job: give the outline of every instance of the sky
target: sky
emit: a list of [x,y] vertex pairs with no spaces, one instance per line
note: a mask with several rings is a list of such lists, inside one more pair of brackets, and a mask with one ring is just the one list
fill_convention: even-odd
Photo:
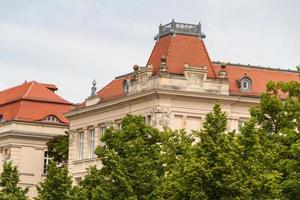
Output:
[[79,103],[89,96],[93,80],[97,80],[97,86],[99,90],[116,77],[132,71],[132,66],[136,64],[145,66],[155,43],[153,38],[158,32],[159,23],[165,24],[174,19],[179,22],[202,24],[202,31],[206,34],[205,43],[212,60],[226,62],[247,64],[295,70],[296,66],[300,65],[300,1],[296,0],[185,0],[45,0],[0,0],[0,90],[15,86],[24,82],[34,80],[41,82],[55,84],[59,89],[57,93],[66,99],[74,103]]

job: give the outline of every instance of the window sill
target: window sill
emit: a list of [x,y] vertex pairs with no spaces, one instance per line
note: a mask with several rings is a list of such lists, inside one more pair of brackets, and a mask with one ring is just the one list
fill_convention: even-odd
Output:
[[87,159],[75,160],[71,162],[75,164],[78,163],[89,162],[101,160],[98,158],[85,158]]

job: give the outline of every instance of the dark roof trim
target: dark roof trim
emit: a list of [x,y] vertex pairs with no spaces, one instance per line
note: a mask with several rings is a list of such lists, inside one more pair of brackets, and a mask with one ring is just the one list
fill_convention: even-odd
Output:
[[281,71],[289,72],[294,73],[298,73],[298,71],[296,70],[286,69],[276,68],[268,67],[258,66],[247,64],[249,65],[237,63],[224,62],[216,61],[212,61],[213,64],[219,64],[219,65],[223,64],[233,66],[242,67],[249,68],[264,69],[268,70]]

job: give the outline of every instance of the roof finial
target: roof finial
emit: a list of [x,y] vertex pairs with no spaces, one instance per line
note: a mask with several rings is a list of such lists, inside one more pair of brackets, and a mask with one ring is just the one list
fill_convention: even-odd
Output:
[[167,58],[167,56],[163,55],[161,57],[160,72],[162,74],[166,74],[167,72],[168,67],[167,66],[166,62]]
[[225,63],[221,63],[220,68],[221,66],[221,68],[218,73],[218,78],[223,79],[227,79],[228,77],[228,73],[226,69],[226,67],[227,67]]
[[94,80],[93,79],[92,85],[93,85],[91,89],[91,97],[96,95],[96,90],[97,90],[96,86],[97,82]]

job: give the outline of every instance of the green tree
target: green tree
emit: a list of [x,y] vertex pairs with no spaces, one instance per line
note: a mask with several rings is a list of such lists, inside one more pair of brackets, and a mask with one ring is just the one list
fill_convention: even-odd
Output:
[[145,124],[143,117],[128,115],[122,120],[122,130],[116,130],[112,128],[107,130],[101,139],[104,145],[98,147],[95,152],[102,162],[103,167],[99,170],[95,168],[90,168],[89,172],[80,185],[81,191],[76,194],[82,197],[82,193],[85,193],[85,198],[90,199],[156,199],[156,192],[161,184],[161,177],[164,176],[164,165],[162,157],[162,145],[164,142],[164,138],[160,131]]
[[68,174],[68,170],[66,165],[58,166],[57,166],[55,162],[51,161],[48,168],[46,177],[43,182],[42,182],[37,186],[38,196],[34,199],[39,200],[62,200],[69,199],[71,198],[72,184],[71,178]]
[[173,200],[182,199],[207,199],[207,196],[200,186],[204,185],[202,179],[198,177],[199,167],[200,165],[196,156],[195,146],[192,144],[196,142],[194,133],[187,133],[183,130],[173,131],[169,130],[165,130],[163,134],[165,135],[167,139],[163,146],[165,169],[165,176],[162,177],[162,183],[161,187],[157,190],[157,199],[175,199]]
[[244,188],[240,180],[242,179],[240,171],[240,155],[241,147],[237,141],[237,138],[235,132],[227,132],[227,117],[226,113],[222,111],[220,103],[216,103],[212,112],[207,114],[202,130],[198,132],[199,141],[196,145],[196,154],[198,162],[197,173],[197,179],[201,181],[201,185],[199,185],[206,195],[208,199],[234,199],[242,196]]
[[65,135],[59,135],[54,137],[47,142],[48,154],[51,159],[52,157],[52,160],[58,163],[67,163],[68,159],[68,155],[69,139],[69,135],[67,134]]
[[300,126],[300,83],[295,81],[291,81],[287,83],[279,82],[270,82],[267,86],[267,93],[262,95],[259,106],[251,110],[251,116],[257,120],[257,125],[263,129],[268,136],[275,144],[280,147],[275,149],[279,155],[276,161],[271,165],[283,175],[280,183],[282,191],[282,199],[300,199],[300,157],[300,132],[299,134]]
[[27,200],[26,193],[28,192],[28,188],[22,189],[22,188],[18,186],[19,182],[19,173],[17,167],[15,166],[10,162],[5,162],[3,165],[3,172],[1,173],[0,180],[0,200]]
[[279,153],[281,145],[275,142],[269,134],[262,128],[258,126],[254,117],[249,121],[248,121],[242,129],[240,134],[238,138],[239,142],[242,147],[241,152],[241,160],[239,164],[241,169],[240,173],[242,177],[242,184],[244,188],[243,192],[243,196],[249,199],[279,199],[281,196],[281,186],[280,188],[281,175],[280,171],[275,169],[274,164],[279,160]]
[[[232,199],[241,197],[243,190],[242,179],[239,166],[240,158],[240,153],[241,147],[237,141],[237,138],[234,132],[226,133],[227,127],[227,120],[226,113],[221,111],[221,107],[218,102],[214,107],[212,112],[208,113],[205,120],[204,125],[202,130],[191,133],[187,133],[183,131],[177,132],[171,132],[172,137],[169,137],[168,144],[172,145],[165,145],[167,154],[166,155],[169,161],[166,174],[159,194],[163,199]],[[170,146],[174,148],[167,148]]]

